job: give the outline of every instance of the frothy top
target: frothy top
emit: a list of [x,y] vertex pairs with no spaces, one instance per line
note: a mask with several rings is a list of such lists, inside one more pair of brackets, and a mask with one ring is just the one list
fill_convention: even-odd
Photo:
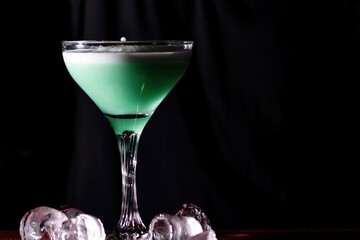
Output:
[[106,50],[98,48],[90,50],[88,49],[68,50],[63,52],[63,58],[66,63],[87,64],[110,64],[133,62],[149,62],[153,61],[160,62],[162,61],[167,62],[184,62],[189,60],[191,56],[191,51],[156,51],[151,52],[125,51],[121,51],[116,47],[107,47]]

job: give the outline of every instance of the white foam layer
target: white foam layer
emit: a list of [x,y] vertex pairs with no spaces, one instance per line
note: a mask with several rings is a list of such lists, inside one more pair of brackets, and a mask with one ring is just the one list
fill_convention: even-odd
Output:
[[100,51],[96,52],[92,51],[90,52],[82,50],[71,50],[63,52],[63,58],[66,63],[87,64],[112,64],[129,62],[142,62],[157,61],[155,62],[164,61],[188,61],[191,55],[191,51],[160,52],[116,52],[112,51],[108,52]]

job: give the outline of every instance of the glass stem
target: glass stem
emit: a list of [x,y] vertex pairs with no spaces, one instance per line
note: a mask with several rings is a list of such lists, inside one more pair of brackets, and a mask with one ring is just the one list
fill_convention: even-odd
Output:
[[122,184],[122,201],[120,218],[116,228],[117,233],[121,239],[136,239],[141,237],[148,232],[141,218],[139,213],[137,200],[136,177],[137,155],[139,139],[139,134],[131,131],[125,131],[121,134],[117,134],[117,138],[120,155],[121,164]]

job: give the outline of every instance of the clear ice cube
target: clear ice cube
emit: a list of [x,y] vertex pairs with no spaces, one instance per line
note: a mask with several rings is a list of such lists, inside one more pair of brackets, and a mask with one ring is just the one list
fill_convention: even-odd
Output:
[[42,240],[55,239],[58,230],[62,225],[62,223],[68,219],[66,215],[56,209],[50,207],[44,206],[40,206],[26,212],[22,218],[20,222],[19,232],[22,240]]
[[104,240],[106,236],[104,228],[102,222],[97,218],[93,216],[86,214],[80,214],[75,217],[69,219],[63,223],[59,231],[58,230],[58,235],[56,240]]
[[41,206],[30,210],[23,216],[20,222],[19,232],[22,240],[105,240],[106,234],[102,222],[97,218],[91,215],[86,214],[76,208],[64,207],[57,209],[45,206]]
[[149,240],[187,240],[191,237],[203,232],[202,227],[198,221],[195,218],[186,216],[176,216],[168,214],[157,214],[152,220],[149,226]]
[[210,221],[208,217],[200,207],[194,204],[190,203],[186,203],[182,205],[180,210],[174,215],[177,216],[186,216],[193,217],[200,222],[201,225],[203,229],[203,231],[206,231],[211,229],[211,226]]

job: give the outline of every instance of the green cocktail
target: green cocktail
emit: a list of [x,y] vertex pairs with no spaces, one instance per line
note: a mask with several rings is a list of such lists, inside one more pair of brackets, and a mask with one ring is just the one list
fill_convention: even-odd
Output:
[[176,85],[186,70],[191,58],[193,41],[144,41],[140,42],[124,41],[62,41],[64,63],[75,81],[101,110],[109,121],[117,137],[121,159],[122,177],[122,204],[120,220],[114,232],[109,238],[122,239],[136,239],[144,237],[147,233],[138,211],[136,192],[136,179],[135,175],[139,138],[146,124],[156,109],[163,100]]
[[140,134],[149,118],[161,102],[176,84],[181,77],[188,64],[191,51],[165,52],[145,52],[141,53],[105,52],[96,52],[96,50],[89,52],[84,52],[80,50],[71,51],[64,52],[64,58],[67,68],[71,75],[78,84],[96,104],[109,120],[116,133],[120,134],[126,130],[130,130]]

